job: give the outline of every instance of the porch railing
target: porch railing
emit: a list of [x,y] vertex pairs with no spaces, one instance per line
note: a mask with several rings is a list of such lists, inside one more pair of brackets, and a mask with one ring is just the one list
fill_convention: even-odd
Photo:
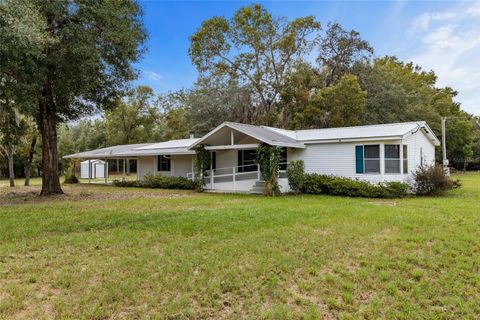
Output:
[[[246,165],[239,166],[218,168],[205,171],[204,180],[207,189],[214,189],[216,183],[222,183],[229,182],[233,183],[233,189],[236,190],[236,186],[237,182],[246,181],[246,180],[263,181],[261,175],[260,166],[257,164],[252,164]],[[286,178],[286,169],[289,163],[285,162],[286,163],[280,163],[279,178]],[[191,180],[195,180],[195,172],[187,173],[187,178]]]

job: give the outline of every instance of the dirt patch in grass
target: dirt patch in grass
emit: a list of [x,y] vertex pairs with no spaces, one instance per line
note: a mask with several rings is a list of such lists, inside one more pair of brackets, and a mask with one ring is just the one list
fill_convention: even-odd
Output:
[[371,204],[381,206],[397,206],[397,202],[392,200],[380,200],[376,201],[370,201],[369,204]]
[[5,188],[0,188],[0,205],[7,206],[23,204],[42,203],[69,201],[75,201],[92,200],[96,201],[105,200],[120,200],[142,198],[169,198],[167,199],[188,197],[192,196],[193,191],[168,190],[148,189],[118,188],[107,186],[68,185],[62,186],[64,193],[60,195],[55,195],[44,197],[38,196],[41,190],[41,186]]

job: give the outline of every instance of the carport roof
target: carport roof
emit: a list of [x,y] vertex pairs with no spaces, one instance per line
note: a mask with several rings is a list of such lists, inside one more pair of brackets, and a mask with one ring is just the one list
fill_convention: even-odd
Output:
[[180,139],[178,140],[174,140],[158,143],[150,143],[136,144],[120,145],[98,149],[64,156],[64,158],[71,159],[105,159],[124,158],[142,156],[165,155],[178,154],[176,155],[189,154],[194,154],[194,150],[189,150],[188,147],[198,139]]

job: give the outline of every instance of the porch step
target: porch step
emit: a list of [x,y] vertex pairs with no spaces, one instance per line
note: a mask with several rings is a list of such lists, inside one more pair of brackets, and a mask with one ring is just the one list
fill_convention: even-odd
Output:
[[257,181],[250,190],[250,193],[255,194],[262,194],[264,193],[264,189],[265,183],[264,181]]

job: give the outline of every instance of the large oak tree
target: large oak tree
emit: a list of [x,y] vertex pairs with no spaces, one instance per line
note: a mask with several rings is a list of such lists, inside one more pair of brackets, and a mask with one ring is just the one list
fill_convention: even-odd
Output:
[[203,76],[212,76],[229,77],[237,81],[242,86],[246,86],[251,90],[254,106],[252,118],[261,123],[274,124],[276,119],[269,117],[276,111],[274,107],[278,101],[287,75],[295,66],[296,62],[304,58],[315,46],[319,37],[320,24],[313,16],[309,16],[289,21],[282,17],[274,17],[262,5],[254,4],[238,9],[230,19],[222,17],[214,17],[203,22],[201,26],[191,38],[191,44],[189,52],[192,61]]
[[[102,1],[86,0],[22,0],[2,2],[1,14],[9,19],[2,19],[1,29],[14,38],[17,30],[24,30],[25,26],[31,29],[27,34],[40,35],[24,46],[23,50],[10,49],[17,57],[11,58],[8,50],[3,50],[7,58],[16,61],[28,61],[29,65],[12,63],[8,69],[2,67],[2,79],[6,75],[18,84],[27,83],[34,88],[35,105],[26,106],[27,111],[36,117],[42,139],[42,195],[62,193],[59,178],[57,147],[57,124],[108,107],[122,95],[129,81],[137,76],[131,64],[138,60],[144,49],[142,45],[146,38],[146,34],[142,20],[142,10],[135,0],[106,0]],[[35,76],[29,79],[25,77],[27,66]],[[5,45],[15,46],[15,39],[10,39]]]

